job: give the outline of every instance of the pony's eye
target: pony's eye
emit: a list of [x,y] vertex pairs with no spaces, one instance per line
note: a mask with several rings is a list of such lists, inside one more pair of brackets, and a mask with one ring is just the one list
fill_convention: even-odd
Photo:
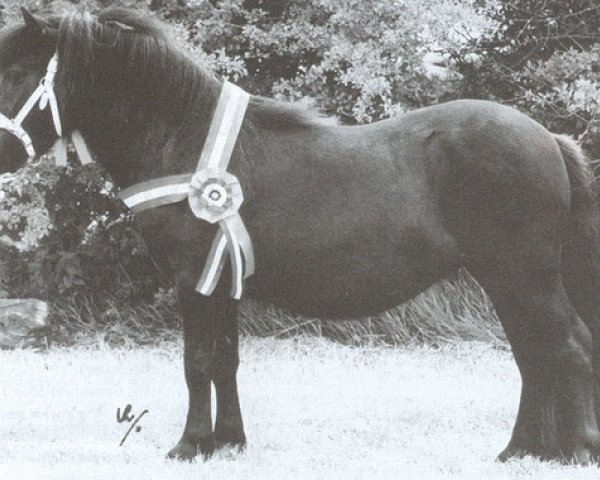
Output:
[[4,77],[11,85],[15,86],[21,83],[23,80],[25,76],[25,72],[21,70],[20,70],[12,69],[14,70],[9,70],[4,73]]

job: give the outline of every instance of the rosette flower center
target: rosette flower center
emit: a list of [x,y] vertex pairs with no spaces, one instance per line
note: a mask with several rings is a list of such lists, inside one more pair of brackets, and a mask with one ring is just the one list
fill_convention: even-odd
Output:
[[215,223],[228,217],[236,213],[243,201],[243,195],[239,182],[235,176],[223,171],[205,169],[199,171],[193,176],[190,184],[188,197],[191,209],[197,217],[211,223]]
[[202,194],[208,206],[217,207],[223,207],[227,203],[228,197],[226,187],[224,187],[220,184],[215,182],[214,184],[210,184],[205,187]]

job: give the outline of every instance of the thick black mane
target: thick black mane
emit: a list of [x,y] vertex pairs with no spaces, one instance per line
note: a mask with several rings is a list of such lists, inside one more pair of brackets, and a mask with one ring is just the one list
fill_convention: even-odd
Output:
[[[86,116],[100,114],[109,115],[116,121],[124,120],[133,125],[142,123],[146,125],[168,126],[171,132],[184,127],[188,120],[188,113],[196,120],[194,112],[188,112],[189,108],[204,105],[218,95],[219,84],[214,76],[202,68],[188,55],[170,41],[162,25],[154,20],[123,9],[110,9],[102,12],[96,17],[86,13],[77,12],[64,15],[60,24],[58,51],[61,68],[61,77],[58,83],[64,89],[61,96],[66,102],[63,107],[74,124],[88,123]],[[95,101],[99,99],[112,99],[111,105],[99,104]]]
[[136,11],[124,8],[113,7],[105,9],[98,14],[98,22],[103,25],[114,27],[133,33],[139,33],[169,42],[168,33],[163,24],[151,16],[145,15],[139,15]]
[[[64,108],[75,115],[70,121],[81,123],[82,117],[99,108],[93,102],[99,92],[93,90],[102,86],[110,90],[115,99],[114,106],[109,113],[117,118],[127,117],[129,123],[142,122],[147,125],[150,120],[161,127],[168,126],[173,133],[193,121],[197,121],[197,112],[189,112],[190,108],[211,108],[219,93],[220,83],[213,74],[203,67],[187,52],[171,40],[166,26],[154,18],[124,8],[108,8],[95,16],[85,12],[75,12],[64,14],[60,20],[58,50],[63,71],[62,84],[65,89],[61,98],[69,99]],[[253,106],[251,120],[267,128],[281,129],[300,128],[314,123],[318,117],[308,111],[264,98],[255,97],[252,101]],[[55,24],[58,20],[54,18],[49,21]]]

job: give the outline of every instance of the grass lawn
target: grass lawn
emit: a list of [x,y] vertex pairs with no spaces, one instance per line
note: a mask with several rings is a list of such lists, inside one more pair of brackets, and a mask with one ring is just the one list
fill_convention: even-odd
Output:
[[[0,405],[0,479],[233,479],[499,479],[598,479],[600,474],[596,467],[578,468],[540,462],[530,459],[502,464],[493,461],[508,440],[516,412],[520,382],[510,353],[473,342],[436,350],[430,348],[350,347],[315,338],[300,337],[286,340],[243,338],[239,383],[249,445],[245,452],[222,451],[208,462],[184,463],[165,460],[164,455],[178,439],[185,416],[187,397],[182,370],[181,347],[175,343],[136,349],[114,349],[103,345],[85,348],[53,348],[45,354],[22,350],[0,352],[0,371],[3,393]],[[132,432],[123,447],[118,445],[130,424],[116,422],[116,409],[132,403],[132,415],[146,409],[150,412],[140,419],[141,432]]]

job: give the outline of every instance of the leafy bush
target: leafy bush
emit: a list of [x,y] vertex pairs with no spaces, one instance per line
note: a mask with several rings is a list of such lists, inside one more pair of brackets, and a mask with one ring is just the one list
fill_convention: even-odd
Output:
[[4,184],[4,200],[0,210],[0,217],[9,233],[2,236],[4,244],[11,247],[10,254],[2,262],[5,276],[11,279],[3,285],[7,295],[51,299],[65,296],[82,297],[94,296],[97,301],[116,300],[131,302],[152,299],[154,293],[164,280],[148,255],[133,222],[122,203],[115,198],[111,183],[96,166],[57,169],[51,166],[53,158],[46,156],[41,164],[26,167],[10,184]]
[[[513,105],[532,116],[551,130],[576,136],[594,159],[600,156],[600,136],[598,103],[600,62],[600,4],[595,0],[499,0],[495,8],[488,8],[485,12],[498,25],[453,54],[458,70],[464,77],[464,91],[466,95],[495,100]],[[475,66],[470,60],[474,55],[479,59]]]
[[[469,4],[450,0],[430,0],[423,2],[388,0],[369,2],[354,0],[302,0],[279,3],[276,14],[264,2],[242,2],[238,0],[218,1],[218,8],[203,9],[198,20],[189,28],[191,43],[209,52],[217,71],[223,74],[241,78],[241,82],[248,90],[290,101],[297,101],[308,97],[323,112],[337,116],[347,123],[364,123],[395,115],[401,112],[454,97],[453,84],[429,79],[422,65],[423,57],[433,49],[461,44],[461,36],[476,30],[486,23],[486,18],[475,15]],[[249,3],[259,7],[249,9]]]

